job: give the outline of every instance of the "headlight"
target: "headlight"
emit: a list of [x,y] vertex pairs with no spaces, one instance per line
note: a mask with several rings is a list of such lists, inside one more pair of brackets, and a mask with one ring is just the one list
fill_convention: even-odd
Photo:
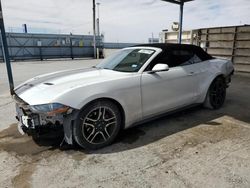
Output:
[[51,116],[58,114],[64,113],[68,111],[69,109],[69,107],[58,103],[51,103],[51,104],[35,105],[30,106],[32,111],[36,113],[43,113],[48,115]]

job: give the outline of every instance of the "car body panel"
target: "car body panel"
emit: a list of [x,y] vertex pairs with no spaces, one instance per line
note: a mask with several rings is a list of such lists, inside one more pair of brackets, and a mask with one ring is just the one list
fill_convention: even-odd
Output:
[[[131,74],[127,73],[123,73],[110,70],[100,70],[93,68],[88,70],[82,69],[57,73],[47,76],[42,76],[34,79],[27,83],[22,86],[19,86],[15,91],[16,94],[30,105],[35,105],[44,104],[52,102],[61,102],[60,99],[66,94],[70,92],[74,92],[74,90],[79,90],[79,88],[85,89],[85,87],[97,87],[97,84],[99,84],[99,87],[105,83],[112,81],[126,78],[130,78]],[[64,101],[64,104],[74,108],[79,108],[79,103],[78,99],[71,101]],[[85,95],[86,92],[90,92],[88,88],[88,90],[79,92],[79,93],[75,98],[79,95]],[[106,85],[101,88],[105,91],[106,89]],[[91,90],[94,94],[95,90]]]
[[171,68],[167,71],[160,72],[152,74],[146,72],[146,73],[142,74],[141,83],[141,87],[143,110],[143,118],[149,117],[155,114],[158,114],[166,111],[166,106],[169,109],[174,109],[178,107],[182,107],[190,104],[194,102],[195,98],[196,80],[192,78],[191,71],[192,73],[192,67],[188,66],[183,67],[175,67]]
[[[91,101],[101,98],[109,98],[115,100],[123,106],[126,116],[126,120],[127,124],[134,123],[134,121],[141,118],[141,110],[140,82],[140,74],[136,73],[125,73],[108,70],[100,70],[94,68],[90,69],[81,69],[63,72],[42,76],[30,81],[19,87],[15,90],[16,94],[23,100],[30,105],[36,105],[52,103],[60,103],[79,110]],[[48,85],[44,83],[49,83],[54,85]]]
[[198,83],[197,88],[198,91],[197,96],[198,96],[195,102],[198,103],[203,103],[206,97],[207,93],[208,90],[212,82],[216,77],[221,75],[225,77],[230,76],[230,75],[234,70],[232,62],[226,59],[214,59],[206,61],[197,64],[197,71],[199,72],[197,76]]

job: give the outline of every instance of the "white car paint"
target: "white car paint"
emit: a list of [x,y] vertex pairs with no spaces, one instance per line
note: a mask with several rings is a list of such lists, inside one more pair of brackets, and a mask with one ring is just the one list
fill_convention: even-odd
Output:
[[104,98],[109,98],[118,102],[122,107],[125,113],[125,128],[129,127],[133,124],[144,119],[169,111],[189,105],[204,102],[208,88],[216,76],[221,75],[228,76],[233,70],[233,66],[231,62],[227,60],[214,59],[199,63],[180,67],[175,67],[171,68],[167,71],[158,72],[153,74],[143,71],[153,59],[162,51],[160,48],[146,47],[134,47],[131,49],[151,49],[155,50],[155,54],[144,64],[138,72],[134,73],[127,73],[110,70],[93,68],[87,69],[81,69],[57,72],[36,77],[22,84],[15,89],[15,93],[23,100],[30,105],[35,105],[53,103],[60,103],[75,109],[82,109],[87,104],[95,99]]

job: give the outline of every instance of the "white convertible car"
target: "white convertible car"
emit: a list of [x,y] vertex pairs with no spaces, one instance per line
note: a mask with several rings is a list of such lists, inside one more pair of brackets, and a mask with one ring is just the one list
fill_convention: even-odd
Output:
[[195,105],[204,104],[204,106],[214,109],[218,109],[223,105],[226,95],[226,90],[231,80],[231,76],[234,71],[232,62],[227,60],[213,58],[199,47],[191,45],[165,44],[146,44],[122,49],[96,66],[91,68],[62,71],[44,75],[38,76],[22,84],[15,89],[15,94],[13,97],[16,102],[17,117],[20,132],[29,134],[30,135],[42,132],[41,130],[58,126],[64,129],[64,140],[69,144],[73,144],[74,141],[84,148],[89,149],[97,149],[103,147],[112,143],[118,134],[120,130],[128,128],[132,126],[163,115],[167,113]]

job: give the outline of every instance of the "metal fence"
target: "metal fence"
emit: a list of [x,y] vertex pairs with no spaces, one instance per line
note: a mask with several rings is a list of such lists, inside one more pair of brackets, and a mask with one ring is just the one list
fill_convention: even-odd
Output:
[[[11,60],[18,60],[37,59],[44,60],[42,59],[63,58],[79,58],[92,57],[94,56],[93,41],[93,36],[87,35],[76,35],[42,34],[36,34],[14,33],[7,33],[7,39],[9,47],[9,52]],[[101,49],[103,48],[102,38],[97,36],[97,47]],[[3,60],[2,49],[0,52],[0,59]]]

